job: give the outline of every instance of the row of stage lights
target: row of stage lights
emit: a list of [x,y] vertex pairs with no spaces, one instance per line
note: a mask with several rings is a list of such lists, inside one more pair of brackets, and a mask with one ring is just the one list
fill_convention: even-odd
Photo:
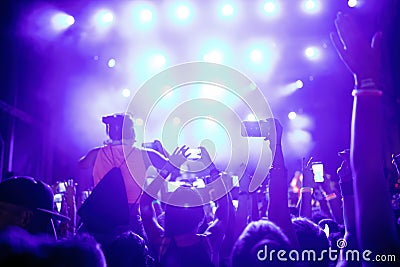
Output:
[[[150,2],[141,2],[140,5],[136,6],[133,14],[141,25],[142,24],[151,23],[154,17],[155,10],[154,5]],[[96,12],[93,17],[93,21],[96,25],[97,28],[106,28],[112,25],[115,20],[115,15],[110,9],[103,9]],[[170,12],[174,19],[181,22],[189,19],[193,13],[193,7],[189,4],[177,3],[171,7]],[[52,25],[55,30],[64,30],[71,26],[75,23],[75,19],[73,16],[63,12],[58,12],[52,16]],[[262,10],[266,16],[277,17],[281,12],[281,1],[277,0],[267,0],[262,2]],[[306,14],[318,14],[322,9],[322,0],[303,0],[300,7]],[[226,17],[233,17],[240,9],[233,3],[224,3],[218,8],[221,16]],[[348,0],[348,6],[353,8],[361,5],[360,0]]]
[[[310,119],[305,115],[291,111],[287,115],[293,129],[290,136],[294,144],[303,143],[310,143],[312,139],[311,134],[306,129],[310,123]],[[157,19],[157,10],[152,1],[142,1],[133,8],[130,13],[134,21],[145,29],[154,24]],[[169,10],[167,14],[172,21],[182,25],[189,23],[196,13],[194,6],[187,2],[183,3],[176,2]],[[93,26],[100,32],[106,32],[121,19],[110,9],[100,9],[93,13],[92,20]],[[75,24],[76,20],[74,17],[64,12],[57,12],[52,16],[51,25],[55,31],[62,32]],[[218,15],[222,18],[233,19],[243,11],[245,0],[240,7],[236,1],[226,1],[218,6]],[[263,15],[268,18],[278,18],[283,11],[283,1],[273,0],[261,1],[262,6],[258,6],[258,10],[261,10]],[[321,0],[304,0],[295,2],[300,3],[299,8],[307,14],[316,15],[322,11],[326,2]],[[248,59],[255,65],[260,64],[264,61],[268,61],[268,52],[261,48],[254,48],[248,52]],[[149,57],[150,64],[160,70],[166,67],[169,61],[168,56],[164,53],[155,53]],[[303,54],[308,60],[315,61],[321,58],[324,47],[316,46],[310,46],[304,48]],[[223,63],[223,51],[219,51],[215,49],[203,55],[202,60],[217,63]],[[297,80],[283,88],[287,95],[301,89],[304,85],[302,80]],[[118,67],[120,63],[118,58],[109,58],[105,59],[106,65],[111,69]],[[121,92],[122,98],[130,98],[133,92],[128,88],[122,88]],[[361,0],[348,0],[348,6],[353,8],[362,6]],[[143,123],[143,119],[137,119],[136,125],[141,126]],[[250,121],[254,115],[250,114],[248,118]],[[179,118],[175,118],[174,122],[180,122]],[[96,55],[95,60],[101,60]]]

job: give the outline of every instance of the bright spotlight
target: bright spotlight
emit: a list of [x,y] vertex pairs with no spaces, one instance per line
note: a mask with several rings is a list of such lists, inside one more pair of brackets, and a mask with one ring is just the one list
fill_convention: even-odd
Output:
[[96,30],[103,31],[108,30],[109,28],[112,24],[114,20],[114,16],[112,12],[104,9],[99,11],[94,15],[93,19],[95,26],[98,29]]
[[131,91],[127,88],[126,88],[124,89],[123,89],[121,93],[122,95],[123,96],[127,98],[131,95]]
[[252,62],[257,63],[257,64],[262,62],[263,60],[263,52],[261,50],[257,49],[253,49],[250,53],[250,58]]
[[296,119],[297,115],[296,112],[292,112],[294,111],[288,113],[288,117],[291,121],[292,120]]
[[151,56],[149,60],[150,67],[152,70],[157,71],[165,67],[166,63],[166,57],[164,55],[160,54],[155,54]]
[[139,12],[139,17],[140,21],[144,23],[149,22],[152,20],[153,14],[151,10],[147,9],[144,9]]
[[299,89],[303,88],[304,84],[302,80],[297,80],[295,83],[295,84],[297,88],[298,89]]
[[251,121],[256,121],[257,120],[255,115],[251,113],[252,114],[249,114],[246,118],[246,120]]
[[96,14],[97,20],[99,23],[108,24],[114,21],[114,17],[113,13],[108,10],[101,10]]
[[303,10],[308,13],[315,13],[319,11],[320,9],[320,4],[318,0],[306,0],[304,1],[303,2]]
[[307,58],[311,60],[316,60],[320,58],[320,50],[316,47],[309,47],[305,49],[304,53]]
[[58,12],[52,16],[51,21],[52,27],[57,31],[65,30],[66,29],[75,23],[75,21],[74,17],[63,12]]
[[356,7],[358,4],[358,0],[348,0],[348,6],[351,7]]
[[217,50],[212,50],[203,56],[203,60],[207,62],[216,63],[222,63],[223,59],[223,55],[221,51]]
[[175,13],[178,19],[183,20],[188,19],[190,15],[191,12],[190,11],[189,7],[188,7],[184,5],[181,5],[176,8]]
[[234,13],[234,9],[232,5],[228,4],[224,4],[226,5],[223,5],[221,11],[223,16],[230,16]]
[[114,58],[112,58],[110,59],[109,60],[107,65],[109,66],[107,67],[114,68],[116,64],[116,60]]
[[264,11],[268,14],[273,14],[277,13],[278,9],[278,7],[276,1],[270,0],[266,2],[265,1],[264,7]]

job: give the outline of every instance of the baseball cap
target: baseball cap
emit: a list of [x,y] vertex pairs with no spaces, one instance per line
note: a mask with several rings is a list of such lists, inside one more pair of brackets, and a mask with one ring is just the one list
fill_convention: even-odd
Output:
[[31,177],[25,176],[19,176],[10,178],[0,183],[0,201],[31,209],[31,210],[47,214],[53,219],[63,221],[69,221],[69,218],[58,213],[54,211],[54,196],[50,186],[45,183]]

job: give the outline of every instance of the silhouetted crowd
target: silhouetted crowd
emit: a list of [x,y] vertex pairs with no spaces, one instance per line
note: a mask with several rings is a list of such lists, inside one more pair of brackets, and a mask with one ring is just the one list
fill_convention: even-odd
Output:
[[[243,165],[237,181],[229,174],[217,167],[206,148],[202,147],[194,151],[183,145],[169,154],[159,141],[152,142],[148,148],[136,147],[133,120],[129,114],[119,114],[103,117],[109,139],[103,146],[94,148],[79,160],[79,168],[92,168],[94,189],[83,197],[77,195],[74,181],[63,182],[53,188],[37,179],[29,177],[13,177],[0,182],[0,266],[171,266],[235,266],[400,266],[399,216],[394,209],[385,171],[382,129],[382,96],[385,92],[381,76],[381,66],[378,45],[383,35],[376,32],[371,43],[364,37],[352,17],[339,13],[335,21],[337,32],[330,35],[340,57],[355,77],[355,88],[347,93],[354,98],[351,133],[351,142],[348,149],[338,152],[342,162],[337,171],[339,183],[325,175],[317,177],[316,164],[311,161],[303,163],[302,169],[289,181],[282,146],[282,126],[276,118],[269,118],[265,121],[275,129],[267,134],[265,144],[274,155],[264,183],[254,191],[249,190],[254,173],[249,166]],[[400,155],[393,156],[393,163],[400,178]]]

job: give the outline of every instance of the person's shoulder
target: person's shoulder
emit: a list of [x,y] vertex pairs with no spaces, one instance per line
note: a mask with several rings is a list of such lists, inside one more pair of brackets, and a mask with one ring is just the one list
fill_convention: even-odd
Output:
[[104,147],[106,146],[97,146],[99,147],[95,147],[90,150],[89,150],[88,154],[98,153],[98,151],[99,151]]

